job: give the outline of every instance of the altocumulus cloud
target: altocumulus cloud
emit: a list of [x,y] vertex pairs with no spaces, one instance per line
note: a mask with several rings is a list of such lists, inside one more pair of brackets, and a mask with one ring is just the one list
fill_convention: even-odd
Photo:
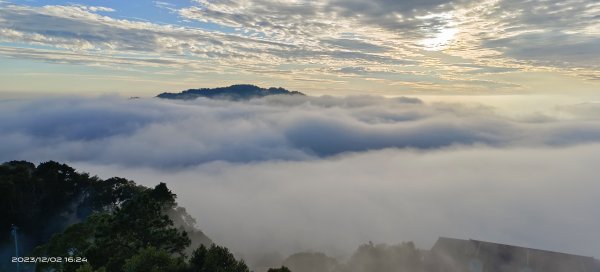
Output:
[[[431,83],[444,84],[446,89],[456,84],[445,84],[448,79],[496,90],[500,87],[508,89],[519,87],[498,78],[478,77],[478,73],[501,74],[513,71],[546,71],[550,67],[563,72],[576,74],[588,79],[598,78],[599,59],[596,48],[600,45],[598,37],[600,4],[593,0],[538,1],[410,0],[401,1],[383,0],[362,1],[349,0],[300,1],[296,0],[194,0],[175,8],[156,1],[137,4],[168,10],[174,25],[121,17],[117,14],[125,10],[72,4],[38,6],[0,0],[0,56],[12,58],[100,67],[112,67],[116,64],[138,69],[142,67],[163,70],[199,71],[226,74],[231,70],[263,76],[272,71],[279,71],[278,79],[343,80],[349,73],[358,78],[383,80],[395,84],[407,75],[419,86],[431,90]],[[425,51],[446,49],[443,54],[431,54]],[[434,69],[437,73],[423,73],[422,68]],[[458,63],[451,57],[460,57]]]
[[150,186],[165,180],[178,195],[180,203],[199,219],[199,226],[214,240],[232,248],[252,263],[266,253],[277,252],[283,255],[302,250],[316,250],[338,255],[350,252],[360,243],[369,241],[394,243],[409,239],[426,248],[440,235],[481,239],[600,256],[600,241],[594,241],[600,221],[596,165],[600,158],[600,130],[597,103],[561,107],[561,119],[548,116],[520,119],[503,116],[484,106],[424,102],[410,98],[385,98],[369,96],[339,97],[289,97],[285,96],[238,102],[209,100],[169,101],[146,99],[129,100],[117,97],[83,98],[59,98],[0,102],[0,160],[26,159],[34,161],[59,160],[103,177],[123,176]]

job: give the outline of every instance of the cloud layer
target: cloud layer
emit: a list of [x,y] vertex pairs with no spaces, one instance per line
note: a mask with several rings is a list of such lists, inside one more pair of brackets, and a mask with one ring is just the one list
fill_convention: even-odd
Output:
[[551,116],[540,115],[526,120],[511,119],[494,113],[491,108],[453,104],[425,104],[418,99],[408,98],[389,99],[377,97],[357,96],[344,98],[326,97],[272,97],[245,102],[215,101],[204,99],[188,102],[161,101],[156,99],[128,100],[116,97],[107,97],[96,99],[75,98],[6,102],[0,111],[0,140],[6,144],[0,147],[0,160],[20,159],[72,161],[146,167],[181,168],[216,161],[239,162],[251,162],[271,160],[306,160],[324,158],[351,152],[396,148],[432,149],[479,145],[507,147],[567,146],[600,141],[600,129],[598,117],[574,117],[567,120],[556,120]]
[[165,181],[179,196],[179,201],[198,219],[200,228],[216,241],[230,247],[253,264],[273,252],[284,256],[298,251],[317,250],[339,257],[349,253],[359,244],[369,241],[393,243],[412,239],[422,247],[429,247],[438,236],[473,238],[589,255],[600,256],[599,241],[592,241],[600,222],[595,208],[600,204],[595,196],[599,189],[595,165],[600,159],[600,130],[597,104],[592,103],[559,107],[561,117],[539,114],[532,118],[512,118],[497,114],[492,108],[474,105],[423,102],[412,98],[389,99],[370,96],[342,97],[279,97],[275,96],[244,102],[205,100],[182,102],[153,99],[125,99],[117,97],[85,98],[63,98],[3,101],[0,110],[0,160],[24,159],[34,161],[59,160],[103,177],[122,176],[149,185]]
[[369,241],[389,243],[412,240],[425,249],[431,247],[438,236],[478,239],[599,257],[600,249],[595,234],[600,225],[596,208],[600,203],[595,196],[600,188],[595,171],[595,164],[600,158],[600,144],[591,144],[577,147],[551,149],[545,148],[494,149],[488,148],[471,148],[425,152],[398,150],[373,151],[331,159],[300,162],[265,162],[241,165],[237,164],[216,163],[174,172],[166,172],[149,169],[137,169],[81,164],[79,168],[109,176],[128,176],[149,185],[165,180],[178,195],[180,203],[199,219],[199,226],[213,239],[228,246],[252,263],[268,253],[277,253],[283,256],[299,251],[321,251],[333,256],[343,256],[353,251],[358,245]]

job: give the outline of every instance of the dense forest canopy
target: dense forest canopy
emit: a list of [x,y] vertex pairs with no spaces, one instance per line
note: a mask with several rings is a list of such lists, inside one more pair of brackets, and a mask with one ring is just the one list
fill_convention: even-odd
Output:
[[59,262],[41,263],[36,266],[28,263],[21,264],[20,271],[138,271],[166,271],[237,272],[250,271],[244,262],[236,259],[227,248],[216,245],[199,230],[194,227],[195,220],[181,207],[176,206],[176,195],[169,190],[164,182],[152,188],[143,187],[130,180],[119,178],[102,179],[85,173],[80,173],[68,165],[51,161],[37,165],[24,161],[12,161],[0,165],[0,189],[4,194],[0,201],[0,225],[6,232],[0,241],[2,258],[0,271],[10,271],[15,269],[16,264],[9,261],[15,256],[14,237],[8,234],[13,225],[17,227],[17,236],[20,241],[18,251],[19,256],[73,257],[82,262]]

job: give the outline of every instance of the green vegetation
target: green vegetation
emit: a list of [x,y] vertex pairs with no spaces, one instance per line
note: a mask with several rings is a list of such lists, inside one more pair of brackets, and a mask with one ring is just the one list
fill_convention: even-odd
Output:
[[[129,268],[135,268],[140,259],[148,259],[150,255],[162,256],[165,265],[176,267],[177,260],[170,260],[171,256],[184,258],[184,250],[190,243],[187,233],[174,227],[173,222],[167,215],[167,211],[175,206],[175,195],[169,191],[165,184],[161,183],[152,189],[143,189],[110,212],[93,213],[84,222],[75,224],[69,227],[62,233],[53,236],[47,244],[36,248],[34,255],[39,256],[79,256],[86,257],[93,268],[115,271],[125,270],[126,262]],[[38,265],[38,269],[43,268],[61,268],[67,271],[74,271],[80,265],[76,263],[52,263]]]
[[256,98],[259,98],[271,95],[299,95],[304,96],[303,93],[296,91],[289,91],[283,88],[277,88],[273,87],[269,88],[262,88],[254,85],[244,84],[239,84],[226,87],[212,88],[189,89],[178,93],[162,93],[156,96],[159,98],[185,100],[192,100],[201,97],[213,99],[233,100],[235,101],[248,100]]
[[203,245],[194,251],[190,259],[190,265],[191,271],[202,272],[250,272],[243,260],[237,261],[227,248],[218,246],[213,244],[208,249]]
[[[7,233],[1,236],[0,253],[3,262],[15,254],[14,244],[8,231],[13,223],[19,227],[20,256],[38,256],[72,258],[73,262],[40,263],[36,266],[23,264],[20,271],[109,272],[250,272],[248,266],[241,260],[237,260],[227,248],[216,245],[203,233],[194,227],[195,221],[184,208],[177,205],[176,196],[163,182],[152,188],[141,186],[130,180],[119,178],[102,179],[79,172],[65,164],[47,162],[37,165],[23,161],[13,161],[0,165],[0,189],[3,193],[0,203],[0,225]],[[280,268],[271,268],[267,272],[351,272],[426,271],[425,254],[411,243],[388,246],[369,243],[359,247],[347,262],[342,263],[321,253],[299,253],[289,256]],[[1,263],[0,271],[14,271],[15,263]]]
[[[49,161],[38,165],[22,161],[13,161],[0,165],[0,189],[5,194],[0,200],[0,226],[8,231],[13,223],[19,227],[19,239],[23,241],[20,252],[21,256],[60,257],[74,261],[52,262],[21,266],[21,271],[110,272],[116,271],[135,272],[250,272],[243,260],[237,260],[227,248],[215,245],[200,231],[194,228],[195,220],[181,207],[177,206],[175,195],[162,182],[152,189],[137,185],[132,181],[120,178],[102,179],[77,172],[67,165]],[[9,235],[3,235],[0,246],[3,262],[14,255],[14,245]],[[1,263],[0,271],[14,271],[15,263]]]

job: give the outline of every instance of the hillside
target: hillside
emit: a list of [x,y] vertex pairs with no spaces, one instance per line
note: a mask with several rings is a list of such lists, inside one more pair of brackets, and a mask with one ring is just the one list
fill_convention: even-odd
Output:
[[[0,164],[0,189],[4,194],[0,201],[0,227],[6,231],[0,238],[0,271],[17,271],[17,263],[10,261],[18,250],[17,257],[33,256],[55,260],[48,262],[40,261],[37,265],[28,261],[21,262],[18,271],[63,271],[67,272],[100,271],[152,271],[185,272],[197,271],[250,272],[244,261],[237,261],[227,248],[215,245],[203,232],[195,228],[195,220],[181,207],[177,205],[175,196],[163,182],[152,188],[144,187],[130,180],[117,177],[104,180],[86,173],[80,173],[68,165],[50,161],[37,165],[24,161],[13,161]],[[11,235],[7,235],[9,229],[14,229]]]
[[227,87],[209,88],[191,89],[183,91],[179,93],[167,93],[167,92],[157,95],[158,98],[168,99],[191,100],[201,97],[216,99],[232,100],[236,101],[245,100],[249,100],[255,98],[259,98],[272,95],[306,95],[296,91],[290,91],[280,87],[278,88],[273,87],[267,88],[263,88],[253,85],[241,84],[239,85],[234,85]]

